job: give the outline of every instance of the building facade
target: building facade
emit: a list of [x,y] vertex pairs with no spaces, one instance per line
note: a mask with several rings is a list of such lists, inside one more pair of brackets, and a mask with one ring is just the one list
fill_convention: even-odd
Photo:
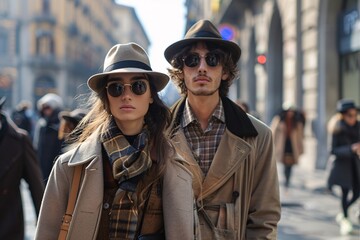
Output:
[[336,111],[336,101],[342,98],[353,99],[358,106],[360,102],[360,20],[359,15],[360,1],[355,0],[210,0],[187,0],[189,26],[200,18],[208,18],[215,22],[225,37],[238,43],[242,50],[242,54],[239,65],[240,69],[240,75],[229,94],[232,99],[241,99],[249,104],[251,109],[259,113],[263,121],[269,125],[274,115],[282,108],[284,103],[289,103],[304,111],[306,115],[305,144],[305,152],[300,163],[315,168],[326,168],[328,156],[328,145],[327,122]]
[[146,50],[150,43],[148,38],[133,8],[116,4],[113,0],[105,0],[100,3],[95,0],[58,0],[54,1],[48,0],[0,0],[0,52],[1,56],[0,63],[0,96],[7,96],[6,106],[11,109],[22,100],[28,100],[35,106],[37,100],[47,93],[51,92],[59,94],[63,98],[66,108],[73,108],[77,106],[76,97],[89,92],[86,83],[89,76],[102,70],[103,60],[109,48],[116,43],[131,41],[139,42]]

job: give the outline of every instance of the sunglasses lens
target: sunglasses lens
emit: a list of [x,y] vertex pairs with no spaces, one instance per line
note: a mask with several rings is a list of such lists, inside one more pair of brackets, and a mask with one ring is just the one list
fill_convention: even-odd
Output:
[[[195,67],[199,65],[201,57],[197,54],[190,54],[183,59],[184,63],[187,67]],[[205,60],[208,66],[213,67],[217,66],[219,63],[220,58],[217,54],[213,53],[209,53],[205,56]]]
[[145,82],[143,81],[134,81],[136,82],[132,83],[131,88],[133,93],[137,95],[141,95],[145,93],[147,89],[147,86]]
[[190,54],[184,58],[184,64],[188,67],[195,67],[199,64],[200,60],[200,59],[199,55],[195,54]]
[[219,62],[219,57],[215,54],[212,53],[208,54],[205,58],[206,62],[209,66],[213,67],[217,66]]
[[118,97],[123,93],[124,89],[124,85],[120,83],[112,83],[107,86],[107,90],[110,96],[111,95],[113,97]]
[[113,97],[118,97],[122,95],[126,86],[130,86],[131,91],[135,94],[137,95],[141,95],[145,93],[147,89],[147,86],[145,82],[143,81],[136,81],[131,84],[124,84],[117,82],[112,83],[110,84],[106,87],[109,94],[110,95]]

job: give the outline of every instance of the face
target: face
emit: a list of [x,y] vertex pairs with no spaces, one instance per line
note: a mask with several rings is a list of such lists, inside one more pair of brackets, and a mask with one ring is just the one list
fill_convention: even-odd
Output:
[[150,86],[146,76],[144,74],[134,73],[118,73],[110,76],[106,87],[108,100],[109,100],[110,110],[118,126],[123,133],[127,135],[133,135],[137,134],[143,129],[144,117],[148,111],[150,104],[154,102],[151,96]]
[[357,110],[355,109],[350,109],[344,113],[343,116],[344,121],[350,126],[354,126],[356,124],[357,118]]
[[227,74],[223,72],[223,68],[220,61],[216,64],[219,57],[212,55],[206,47],[205,44],[200,42],[194,47],[192,49],[188,55],[184,57],[184,62],[183,75],[187,91],[189,97],[194,96],[218,96],[218,91],[220,84],[222,80],[227,79]]

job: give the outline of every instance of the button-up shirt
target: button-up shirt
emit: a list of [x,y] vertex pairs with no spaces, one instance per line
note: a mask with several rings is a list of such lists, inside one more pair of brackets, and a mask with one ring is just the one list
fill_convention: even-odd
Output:
[[186,138],[192,150],[194,157],[197,161],[200,167],[204,173],[206,175],[210,167],[215,154],[220,142],[222,136],[225,130],[225,118],[223,106],[221,100],[219,102],[209,119],[207,128],[203,131],[201,127],[200,123],[193,112],[187,100],[186,101],[181,122],[181,126],[183,129]]

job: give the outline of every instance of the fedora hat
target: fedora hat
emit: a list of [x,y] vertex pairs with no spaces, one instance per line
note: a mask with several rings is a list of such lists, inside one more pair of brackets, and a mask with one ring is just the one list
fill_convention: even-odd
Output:
[[217,28],[208,20],[201,20],[196,23],[189,29],[185,35],[184,39],[176,42],[172,44],[166,48],[164,54],[167,61],[168,61],[170,64],[175,54],[179,52],[182,48],[192,43],[199,41],[204,41],[213,43],[218,45],[222,49],[226,50],[232,54],[232,58],[235,64],[238,61],[241,55],[241,50],[239,46],[235,43],[231,41],[224,40],[221,35]]
[[105,58],[103,68],[103,72],[93,75],[88,79],[87,83],[90,89],[98,93],[105,87],[106,82],[104,81],[106,76],[117,73],[143,73],[151,76],[151,80],[157,91],[161,91],[167,84],[170,78],[164,73],[156,72],[152,70],[148,56],[144,49],[136,43],[131,42],[124,44],[117,44],[112,47],[108,52]]
[[77,125],[88,112],[86,109],[75,109],[72,111],[61,111],[59,114],[59,115],[60,120],[61,118],[71,122]]
[[343,113],[350,109],[356,109],[358,112],[360,109],[360,108],[355,105],[354,101],[347,99],[342,99],[337,102],[337,111],[341,113]]

